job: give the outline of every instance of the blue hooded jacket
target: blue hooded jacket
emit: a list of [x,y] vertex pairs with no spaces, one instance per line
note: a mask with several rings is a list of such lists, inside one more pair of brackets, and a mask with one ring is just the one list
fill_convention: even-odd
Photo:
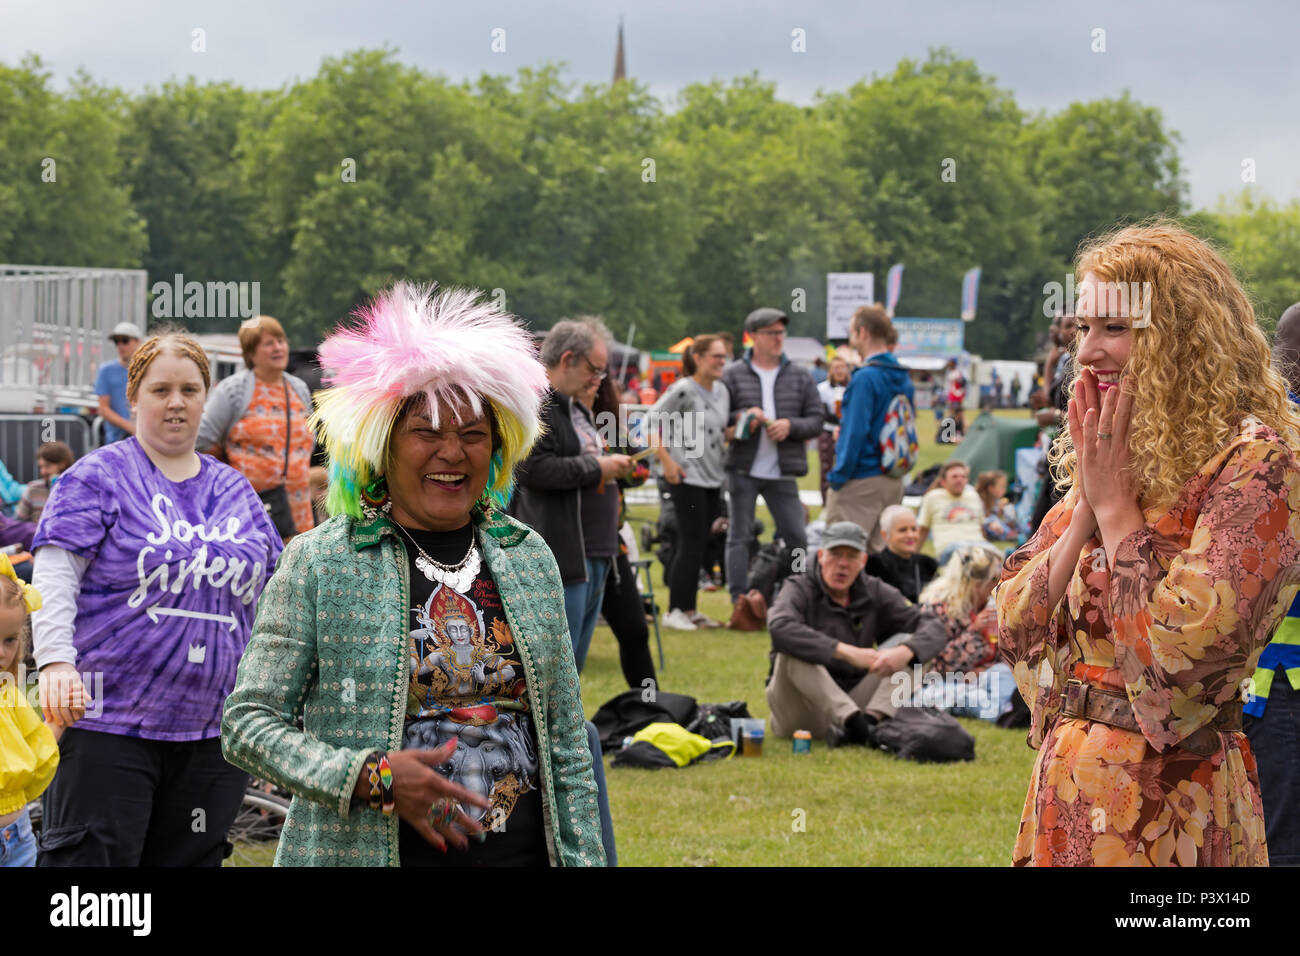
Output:
[[850,480],[872,477],[883,473],[880,466],[880,436],[888,406],[896,395],[903,394],[915,405],[914,388],[909,376],[891,352],[874,355],[868,363],[854,373],[843,396],[840,432],[836,448],[836,465],[827,478],[830,487],[837,490]]

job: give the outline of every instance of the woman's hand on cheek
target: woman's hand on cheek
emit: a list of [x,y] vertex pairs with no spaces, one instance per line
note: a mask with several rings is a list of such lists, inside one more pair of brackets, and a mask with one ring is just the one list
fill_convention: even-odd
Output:
[[1083,432],[1086,455],[1083,469],[1085,490],[1093,510],[1100,520],[1107,515],[1137,510],[1137,490],[1130,471],[1131,457],[1128,444],[1132,397],[1121,384],[1105,391],[1099,410],[1089,409],[1083,419]]
[[1087,456],[1083,427],[1083,411],[1086,407],[1086,392],[1084,384],[1081,380],[1075,384],[1075,396],[1068,401],[1068,425],[1071,439],[1076,455],[1074,487],[1077,491],[1077,498],[1071,520],[1071,527],[1086,532],[1090,536],[1097,531],[1097,523],[1086,489],[1085,463]]

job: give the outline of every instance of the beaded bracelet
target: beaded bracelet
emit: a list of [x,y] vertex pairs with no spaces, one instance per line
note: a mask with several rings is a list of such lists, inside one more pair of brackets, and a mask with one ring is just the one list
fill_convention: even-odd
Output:
[[382,758],[379,752],[374,752],[365,760],[365,767],[367,771],[367,778],[370,786],[369,801],[369,807],[373,810],[380,810],[382,806],[382,794],[380,768]]
[[382,787],[382,812],[386,815],[391,815],[395,809],[395,796],[393,788],[393,776],[387,754],[380,755],[378,766],[378,772]]

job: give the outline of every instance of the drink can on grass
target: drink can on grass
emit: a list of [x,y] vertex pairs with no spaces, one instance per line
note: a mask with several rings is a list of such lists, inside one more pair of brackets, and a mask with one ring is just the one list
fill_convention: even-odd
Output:
[[796,730],[792,737],[792,752],[795,754],[807,754],[811,752],[811,747],[812,737],[811,732],[804,730]]

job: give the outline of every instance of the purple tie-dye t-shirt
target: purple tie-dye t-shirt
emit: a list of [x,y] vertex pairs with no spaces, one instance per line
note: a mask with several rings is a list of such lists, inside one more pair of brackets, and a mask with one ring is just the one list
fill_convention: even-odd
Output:
[[86,690],[103,703],[89,708],[79,728],[166,741],[196,741],[219,736],[223,704],[234,685],[239,660],[250,637],[257,601],[283,546],[259,499],[244,476],[210,456],[202,454],[199,474],[174,483],[157,470],[134,437],[99,449],[74,464],[55,485],[39,523],[33,548],[52,544],[89,560],[78,597],[74,639],[79,674],[102,674],[102,693],[89,681]]

